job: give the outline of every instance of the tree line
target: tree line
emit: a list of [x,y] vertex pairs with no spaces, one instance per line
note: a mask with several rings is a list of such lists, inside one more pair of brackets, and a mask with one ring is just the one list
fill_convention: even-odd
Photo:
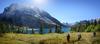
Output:
[[77,22],[73,25],[71,27],[71,31],[78,32],[93,32],[100,31],[100,18],[97,19],[85,20],[78,22]]
[[[15,25],[2,22],[0,22],[0,33],[27,33],[29,28],[31,27],[25,26],[17,26]],[[55,27],[55,33],[62,33],[61,28],[61,27],[62,26],[58,25],[53,26]],[[39,29],[39,33],[42,34],[43,34],[44,28],[45,30],[45,25],[42,23],[41,22]],[[52,33],[52,25],[48,25],[49,34],[50,33]],[[35,33],[34,28],[30,28],[33,30],[31,30],[32,32],[33,35]]]

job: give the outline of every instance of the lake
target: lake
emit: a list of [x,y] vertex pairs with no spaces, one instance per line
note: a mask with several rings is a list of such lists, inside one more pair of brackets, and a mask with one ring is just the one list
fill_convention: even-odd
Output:
[[[69,32],[70,30],[70,28],[66,27],[62,27],[61,32]],[[44,29],[43,30],[44,35],[45,34],[49,32],[49,30],[50,29],[46,28]],[[31,34],[32,33],[32,29],[31,28],[27,30],[29,31],[27,32],[25,33]],[[34,29],[35,33],[39,33],[39,29]],[[52,33],[56,32],[55,31],[55,28],[50,28],[52,29]]]

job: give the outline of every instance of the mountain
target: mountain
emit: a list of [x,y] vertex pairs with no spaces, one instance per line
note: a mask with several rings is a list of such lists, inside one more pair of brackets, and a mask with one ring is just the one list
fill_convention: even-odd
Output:
[[64,27],[71,27],[71,25],[72,24],[63,22],[62,25],[63,23]]
[[0,22],[2,22],[15,25],[21,26],[25,26],[37,28],[40,27],[41,23],[42,24],[46,27],[48,26],[46,25],[52,25],[50,26],[58,25],[62,25],[58,20],[53,17],[48,13],[47,12],[40,9],[36,7],[30,7],[26,5],[16,4],[11,4],[11,5],[5,8],[3,13],[0,14]]
[[73,25],[71,27],[71,31],[82,32],[97,32],[95,31],[100,32],[100,18],[95,18],[97,19],[86,20],[82,20],[84,21],[77,22]]

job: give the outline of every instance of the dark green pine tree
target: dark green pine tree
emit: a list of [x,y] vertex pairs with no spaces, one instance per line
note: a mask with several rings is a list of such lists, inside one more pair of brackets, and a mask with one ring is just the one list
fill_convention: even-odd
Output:
[[62,29],[60,25],[58,27],[58,33],[62,33],[62,30],[60,29]]
[[6,33],[6,26],[7,25],[3,24],[2,33]]
[[39,33],[42,34],[43,34],[43,30],[44,26],[43,23],[40,23],[40,29]]
[[21,33],[24,33],[24,26],[22,26]]
[[32,34],[36,33],[34,32],[34,28],[32,28]]
[[61,26],[60,25],[56,25],[55,28],[55,32],[57,33],[61,33],[62,31],[61,30]]
[[2,23],[0,23],[0,33],[3,33],[4,28]]
[[2,24],[0,22],[0,35],[2,32]]
[[56,24],[55,26],[55,33],[59,32],[58,31],[58,28]]
[[21,33],[20,28],[20,26],[18,26],[17,29],[17,33]]
[[10,32],[13,32],[13,25],[11,23],[10,27],[11,25]]
[[48,25],[49,33],[52,33],[51,25],[50,24]]

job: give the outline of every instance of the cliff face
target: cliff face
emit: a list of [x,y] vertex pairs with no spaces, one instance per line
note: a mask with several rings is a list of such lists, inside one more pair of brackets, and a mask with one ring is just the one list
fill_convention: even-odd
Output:
[[35,27],[39,28],[37,27],[40,27],[40,24],[42,24],[46,26],[49,25],[53,25],[51,26],[58,25],[62,25],[59,21],[51,16],[50,15],[50,14],[36,7],[32,8],[24,5],[15,4],[11,4],[10,6],[5,8],[3,13],[0,14],[0,22],[3,22],[15,25],[24,26]]

